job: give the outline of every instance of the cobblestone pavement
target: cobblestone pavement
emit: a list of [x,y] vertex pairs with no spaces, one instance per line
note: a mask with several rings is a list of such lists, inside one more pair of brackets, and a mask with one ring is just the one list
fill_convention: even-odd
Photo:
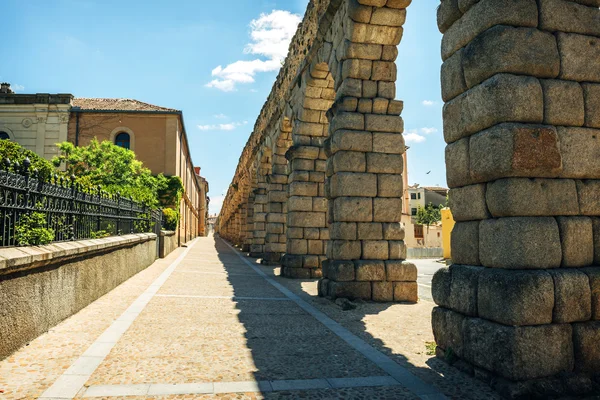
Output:
[[355,310],[343,311],[330,301],[316,297],[316,280],[290,280],[278,277],[278,270],[243,256],[221,240],[209,237],[200,238],[160,260],[0,363],[0,399],[74,399],[87,398],[110,399],[390,399],[480,399],[497,397],[487,387],[427,354],[426,344],[432,341],[430,314],[433,304],[425,300],[415,305],[359,303]]

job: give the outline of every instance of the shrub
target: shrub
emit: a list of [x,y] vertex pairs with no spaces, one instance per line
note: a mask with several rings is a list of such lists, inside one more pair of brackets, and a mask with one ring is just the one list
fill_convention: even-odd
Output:
[[104,231],[105,230],[102,230],[98,231],[92,231],[90,234],[90,238],[92,239],[96,239],[103,238],[107,237],[111,235],[110,232]]
[[163,208],[163,212],[165,223],[164,228],[167,230],[174,231],[176,230],[179,222],[180,216],[179,210],[175,210],[170,208],[165,208],[164,210]]
[[4,160],[9,159],[11,163],[18,162],[22,167],[25,158],[29,158],[31,164],[30,171],[37,169],[41,178],[48,179],[53,174],[58,173],[50,162],[31,151],[24,148],[16,142],[8,140],[0,140],[0,155],[2,158],[0,162],[4,163]]
[[17,244],[21,246],[42,245],[52,242],[54,238],[54,232],[52,229],[46,228],[46,214],[39,212],[35,212],[28,214],[22,214],[15,226],[15,239]]
[[162,182],[163,186],[158,191],[160,205],[163,207],[163,212],[165,224],[164,229],[173,231],[176,230],[180,219],[179,205],[181,201],[184,191],[183,183],[178,176],[171,176],[169,177],[162,177],[165,179]]

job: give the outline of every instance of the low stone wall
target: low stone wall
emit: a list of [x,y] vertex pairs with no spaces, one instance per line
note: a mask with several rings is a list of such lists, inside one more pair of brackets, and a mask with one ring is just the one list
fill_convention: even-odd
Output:
[[432,258],[443,258],[443,248],[439,247],[433,247],[431,248],[407,248],[407,259]]
[[154,262],[156,255],[156,234],[133,234],[123,236],[73,242],[58,243],[45,246],[0,249],[0,324],[2,331],[0,338],[0,361],[25,344],[80,310]]
[[159,242],[159,257],[164,258],[178,247],[178,239],[175,231],[161,231]]

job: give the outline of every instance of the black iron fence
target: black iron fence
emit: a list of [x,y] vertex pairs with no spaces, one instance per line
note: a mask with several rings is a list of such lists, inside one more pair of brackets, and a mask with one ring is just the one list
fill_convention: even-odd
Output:
[[30,163],[28,159],[24,159],[23,166],[5,159],[0,168],[0,246],[31,245],[52,242],[97,238],[131,233],[160,232],[162,220],[162,212],[116,194],[109,194],[100,187],[91,189],[82,187],[75,178],[56,175],[43,179],[36,171],[30,172]]

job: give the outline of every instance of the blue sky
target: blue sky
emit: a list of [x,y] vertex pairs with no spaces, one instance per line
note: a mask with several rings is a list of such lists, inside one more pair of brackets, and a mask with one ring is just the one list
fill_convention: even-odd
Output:
[[[240,0],[218,1],[192,0],[167,1],[151,0],[1,0],[0,13],[3,17],[3,30],[14,34],[4,35],[2,41],[3,61],[0,67],[0,80],[9,82],[21,93],[71,93],[78,97],[102,97],[131,98],[162,106],[183,110],[194,163],[202,167],[202,173],[210,182],[211,212],[217,212],[235,170],[240,154],[277,74],[277,66],[287,49],[285,40],[293,34],[295,24],[304,13],[308,0]],[[445,174],[439,75],[441,35],[436,27],[436,9],[440,0],[417,0],[409,7],[403,40],[399,47],[397,97],[404,101],[405,136],[410,147],[408,158],[409,182],[428,186],[445,185]]]

